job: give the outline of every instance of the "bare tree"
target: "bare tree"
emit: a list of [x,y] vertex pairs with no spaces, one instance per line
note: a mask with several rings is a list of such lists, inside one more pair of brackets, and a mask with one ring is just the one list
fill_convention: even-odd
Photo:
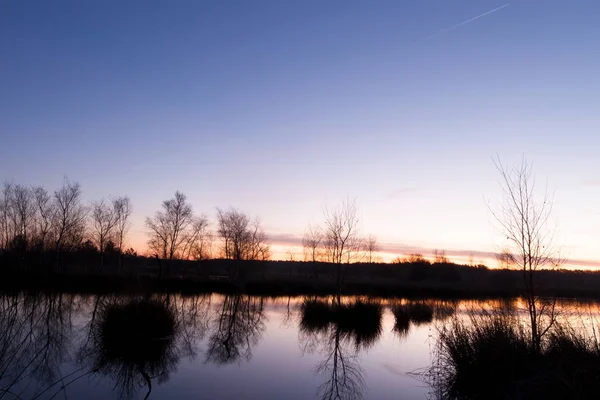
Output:
[[372,263],[375,262],[376,252],[380,251],[380,247],[376,237],[372,235],[370,235],[366,238],[365,243],[365,249],[367,256],[368,263]]
[[411,263],[428,263],[430,262],[426,259],[425,259],[423,255],[419,253],[411,253],[410,255],[406,257],[406,261],[404,262]]
[[5,182],[3,187],[2,196],[2,200],[0,204],[1,218],[0,222],[2,231],[2,249],[9,249],[14,239],[17,235],[18,229],[16,223],[15,213],[13,207],[13,186],[10,182]]
[[205,260],[210,258],[211,254],[212,236],[209,230],[209,223],[208,218],[204,215],[195,217],[189,229],[184,234],[182,253],[182,258],[184,259]]
[[45,188],[40,186],[32,188],[33,200],[36,211],[35,214],[36,246],[39,250],[43,251],[47,249],[49,240],[51,240],[50,236],[52,228],[52,218],[54,211],[52,200]]
[[270,249],[267,236],[263,230],[258,219],[252,220],[245,214],[233,208],[227,211],[217,209],[218,233],[222,241],[222,252],[224,257],[228,259],[239,260],[267,260],[270,256]]
[[219,228],[218,233],[222,240],[222,247],[224,258],[228,259],[239,260],[244,259],[244,253],[245,243],[248,239],[248,227],[250,223],[250,220],[248,216],[241,212],[232,208],[228,211],[224,211],[218,208],[217,209],[217,217]]
[[352,240],[348,244],[348,250],[345,261],[347,264],[352,263],[362,263],[366,260],[368,255],[366,250],[367,244],[365,238],[359,237],[358,236]]
[[358,221],[357,210],[355,201],[347,201],[341,203],[341,206],[333,210],[327,209],[324,210],[325,224],[323,231],[323,240],[327,259],[331,262],[340,264],[349,259],[348,253],[352,250],[350,245],[357,240],[358,228]]
[[309,225],[306,230],[303,237],[302,241],[305,261],[317,262],[321,256],[321,247],[323,243],[323,237],[322,232],[320,228],[315,226]]
[[31,240],[34,233],[35,225],[34,227],[35,207],[31,190],[27,187],[5,183],[3,191],[3,197],[0,201],[0,224],[2,243],[2,248],[20,249],[24,251],[28,249]]
[[10,233],[9,218],[9,210],[10,184],[6,181],[3,186],[2,195],[0,199],[0,249],[7,249],[8,247]]
[[293,262],[294,260],[295,262],[295,257],[294,252],[292,248],[288,248],[287,253],[286,251],[287,261]]
[[332,210],[328,209],[324,210],[325,223],[323,231],[323,241],[327,259],[331,262],[337,264],[336,283],[340,292],[347,268],[347,264],[351,261],[352,252],[356,249],[354,245],[358,239],[358,224],[359,222],[355,200],[347,200],[341,204],[338,208]]
[[439,250],[435,249],[433,253],[434,259],[434,263],[442,264],[446,264],[449,263],[449,259],[448,259],[444,250]]
[[509,247],[503,248],[500,252],[495,255],[496,260],[498,261],[500,268],[509,269],[514,266],[514,257]]
[[91,211],[92,225],[92,240],[99,250],[100,254],[100,264],[102,269],[104,266],[104,254],[107,242],[113,238],[113,233],[117,220],[115,213],[112,207],[111,208],[103,198],[101,201],[92,203]]
[[73,249],[80,244],[84,236],[85,228],[85,219],[87,214],[87,210],[82,204],[82,193],[80,185],[76,182],[72,183],[65,178],[62,187],[54,192],[53,223],[52,223],[55,241],[54,245],[57,258],[57,268],[59,265],[59,256],[61,251]]
[[8,246],[9,227],[8,220],[8,205],[7,198],[8,196],[6,192],[7,190],[7,183],[5,183],[3,187],[2,196],[0,199],[0,249],[5,250]]
[[18,240],[23,248],[26,249],[28,245],[30,237],[29,236],[32,223],[35,213],[35,208],[31,191],[27,186],[15,185],[12,190],[11,207],[13,211],[14,223],[16,230]]
[[258,218],[257,218],[252,221],[250,228],[249,255],[248,259],[265,261],[270,259],[271,256],[269,243],[268,242],[268,238],[262,227]]
[[541,340],[555,322],[555,301],[548,302],[538,297],[536,276],[536,271],[543,268],[555,268],[561,263],[559,255],[554,245],[554,230],[550,226],[550,219],[553,203],[552,199],[546,190],[539,198],[536,192],[535,181],[532,175],[531,165],[523,158],[520,166],[510,168],[503,166],[499,159],[493,160],[501,176],[503,193],[502,205],[492,213],[502,234],[507,238],[514,265],[522,270],[525,288],[528,311],[530,322],[532,346],[539,352],[541,348]]
[[149,247],[159,258],[171,260],[183,257],[182,250],[184,250],[186,243],[188,231],[194,224],[194,219],[192,207],[187,201],[186,195],[176,190],[174,198],[164,201],[162,205],[163,211],[157,211],[153,218],[146,217],[146,225],[150,231],[150,238],[148,242]]
[[131,226],[129,219],[132,212],[132,206],[130,198],[126,196],[121,196],[112,200],[113,210],[115,217],[115,239],[119,255],[119,269],[122,269],[122,257],[125,237]]

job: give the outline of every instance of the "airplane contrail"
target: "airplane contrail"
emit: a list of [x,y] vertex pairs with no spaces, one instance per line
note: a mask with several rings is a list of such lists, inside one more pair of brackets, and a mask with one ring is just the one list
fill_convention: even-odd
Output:
[[474,17],[459,23],[453,26],[440,31],[434,34],[417,41],[420,42],[428,40],[443,34],[451,31],[471,22],[488,15],[507,7],[511,4],[509,3],[504,5],[496,8]]

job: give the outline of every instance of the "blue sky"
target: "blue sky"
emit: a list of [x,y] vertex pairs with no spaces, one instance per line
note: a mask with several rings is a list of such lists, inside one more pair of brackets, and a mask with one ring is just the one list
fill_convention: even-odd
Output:
[[375,233],[382,242],[431,249],[493,251],[501,244],[491,225],[485,199],[499,197],[498,176],[491,159],[497,154],[509,164],[526,154],[538,176],[556,190],[556,217],[562,242],[570,257],[600,260],[600,215],[596,206],[600,193],[600,138],[599,24],[600,3],[593,1],[516,0],[505,7],[455,28],[451,27],[508,4],[502,1],[415,0],[407,1],[3,1],[0,7],[0,178],[55,188],[65,175],[81,182],[88,200],[119,194],[129,194],[135,206],[133,242],[143,246],[143,217],[151,214],[176,190],[185,191],[196,210],[214,216],[215,207],[234,206],[259,217],[270,234],[299,236],[308,223],[321,221],[323,206],[337,204],[348,196],[357,198],[365,233]]

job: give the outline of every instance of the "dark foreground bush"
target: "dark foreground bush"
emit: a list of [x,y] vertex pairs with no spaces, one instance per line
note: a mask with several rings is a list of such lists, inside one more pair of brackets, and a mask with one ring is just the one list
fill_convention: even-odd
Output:
[[530,343],[529,336],[515,319],[505,316],[486,316],[468,323],[455,321],[452,325],[443,329],[440,333],[435,363],[423,374],[434,387],[437,397],[447,399],[600,399],[600,351],[596,340],[588,338],[572,329],[558,326],[547,335],[540,353],[536,353]]

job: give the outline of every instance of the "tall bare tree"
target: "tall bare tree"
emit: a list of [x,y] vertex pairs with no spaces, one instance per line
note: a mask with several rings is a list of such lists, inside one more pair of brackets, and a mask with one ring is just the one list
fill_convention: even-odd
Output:
[[65,178],[62,187],[54,192],[53,222],[52,224],[55,241],[54,245],[57,258],[57,267],[59,267],[60,252],[66,250],[71,250],[77,247],[83,240],[85,229],[85,221],[87,214],[87,210],[82,203],[82,193],[80,184],[76,182],[71,182]]
[[130,198],[126,196],[121,196],[112,200],[113,212],[115,216],[115,235],[114,235],[119,255],[119,269],[122,269],[122,257],[125,240],[125,236],[131,227],[130,218],[132,211],[132,206]]
[[166,200],[162,204],[162,211],[157,211],[153,218],[146,217],[146,225],[150,232],[150,238],[148,242],[149,247],[161,258],[170,260],[182,257],[181,251],[184,249],[187,237],[186,233],[193,226],[194,218],[192,207],[187,201],[187,197],[182,192],[176,191],[173,199]]
[[100,256],[100,264],[102,269],[104,266],[104,253],[106,249],[106,245],[108,241],[113,239],[114,230],[117,220],[114,210],[103,198],[101,201],[92,203],[91,211],[92,227],[92,240],[99,250]]
[[352,253],[358,240],[358,227],[359,221],[356,204],[355,200],[346,200],[336,209],[324,209],[325,224],[323,230],[323,241],[327,259],[331,262],[337,264],[336,280],[338,289],[340,291],[347,269],[347,265],[351,260]]
[[9,246],[11,231],[9,212],[10,208],[10,200],[11,192],[12,188],[10,183],[6,182],[3,184],[2,196],[0,199],[0,249],[7,249]]
[[536,350],[540,351],[542,338],[556,321],[555,308],[555,301],[549,301],[542,299],[538,296],[537,271],[543,268],[555,268],[561,263],[559,253],[554,244],[554,229],[550,225],[550,218],[552,211],[553,201],[547,190],[540,195],[537,194],[531,166],[524,157],[520,165],[512,168],[506,167],[498,159],[494,160],[496,167],[500,174],[503,193],[502,205],[492,212],[501,232],[508,241],[513,263],[522,271],[526,294],[527,305],[530,322],[532,344]]
[[510,247],[506,247],[500,251],[500,253],[495,254],[495,257],[498,262],[500,267],[506,269],[513,267],[514,263],[514,257],[510,249]]
[[182,242],[183,246],[181,252],[181,258],[186,259],[201,260],[205,260],[211,257],[212,236],[209,230],[209,223],[208,219],[205,215],[201,215],[194,218],[190,228],[186,231]]
[[35,226],[36,234],[35,245],[39,250],[43,251],[48,248],[48,243],[51,239],[50,236],[52,229],[52,218],[54,211],[52,200],[50,195],[45,188],[40,186],[32,188],[33,198],[36,211],[35,216]]
[[11,201],[12,205],[14,220],[14,224],[17,230],[17,236],[20,243],[26,250],[30,239],[32,224],[35,214],[35,208],[31,191],[28,187],[18,185],[13,186]]
[[1,221],[2,235],[2,247],[5,249],[9,249],[18,234],[18,227],[16,213],[14,209],[14,203],[13,199],[14,191],[14,185],[8,182],[5,182],[3,187],[1,207],[2,217]]
[[44,250],[47,246],[48,239],[52,227],[53,209],[52,199],[43,187],[27,187],[5,183],[0,200],[0,248],[19,246],[24,250]]
[[364,245],[365,243],[365,249],[367,257],[367,263],[371,263],[375,262],[377,253],[380,249],[380,247],[377,238],[373,235],[369,235],[365,240]]
[[218,234],[221,239],[223,256],[228,259],[239,260],[267,260],[270,256],[270,248],[267,235],[263,230],[258,219],[251,220],[249,216],[233,208],[226,211],[217,208]]
[[305,261],[316,262],[320,260],[321,256],[321,248],[323,240],[322,233],[321,229],[317,226],[309,225],[304,234],[302,241]]
[[441,264],[446,264],[450,262],[446,255],[445,251],[443,250],[434,249],[433,253],[434,263]]

